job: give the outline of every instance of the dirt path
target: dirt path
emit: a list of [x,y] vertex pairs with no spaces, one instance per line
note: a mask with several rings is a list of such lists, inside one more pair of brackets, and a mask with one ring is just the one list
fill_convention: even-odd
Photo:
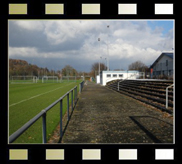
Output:
[[94,83],[88,82],[84,87],[82,94],[80,96],[77,104],[65,133],[62,140],[62,143],[173,143],[173,120],[170,116],[129,97],[120,94],[105,87],[98,85]]

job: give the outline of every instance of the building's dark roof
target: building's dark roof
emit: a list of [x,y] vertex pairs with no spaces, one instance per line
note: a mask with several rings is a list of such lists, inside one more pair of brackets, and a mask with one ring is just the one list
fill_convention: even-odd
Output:
[[173,53],[162,53],[165,55],[173,59]]
[[163,52],[154,62],[151,66],[150,68],[154,68],[153,67],[164,55],[170,57],[172,60],[173,58],[173,53],[171,52]]

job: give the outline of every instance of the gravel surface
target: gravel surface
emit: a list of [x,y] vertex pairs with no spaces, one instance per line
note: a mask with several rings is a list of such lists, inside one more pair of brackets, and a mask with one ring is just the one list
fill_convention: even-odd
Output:
[[61,143],[173,143],[173,117],[152,107],[149,106],[129,97],[118,93],[107,88],[96,84],[88,81],[86,86],[85,84],[83,91],[80,96],[64,135]]

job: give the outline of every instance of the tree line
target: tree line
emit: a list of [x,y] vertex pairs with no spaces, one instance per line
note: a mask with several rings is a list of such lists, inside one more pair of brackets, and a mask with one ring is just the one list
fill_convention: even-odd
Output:
[[[9,76],[39,76],[37,77],[46,76],[59,76],[57,77],[66,76],[87,76],[96,77],[99,73],[99,64],[100,66],[100,71],[107,70],[107,66],[103,63],[96,62],[91,65],[91,71],[89,72],[81,72],[83,71],[78,72],[76,69],[69,65],[67,65],[62,69],[56,71],[51,69],[49,69],[46,67],[38,67],[37,65],[28,63],[27,61],[18,59],[9,59]],[[150,68],[140,61],[137,61],[132,63],[128,66],[128,70],[137,70],[141,72],[150,72]]]
[[59,76],[57,77],[66,76],[82,76],[83,74],[87,75],[87,73],[85,72],[79,72],[71,66],[69,65],[67,65],[62,69],[56,71],[51,69],[49,69],[46,67],[38,67],[37,65],[28,63],[27,61],[18,59],[9,59],[9,76],[35,76],[39,77],[46,76]]

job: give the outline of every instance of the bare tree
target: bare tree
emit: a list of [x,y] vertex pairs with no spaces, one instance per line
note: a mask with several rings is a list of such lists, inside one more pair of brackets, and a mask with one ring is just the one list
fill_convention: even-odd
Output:
[[[92,70],[93,71],[97,71],[98,73],[99,69],[99,63],[97,62],[93,64],[92,65],[91,71]],[[100,71],[106,70],[108,68],[104,65],[106,64],[100,63]]]
[[[90,75],[93,77],[96,77],[94,76],[98,75],[99,71],[99,62],[94,62],[96,63],[92,64]],[[104,63],[100,63],[100,71],[107,70],[107,68],[105,64]]]
[[66,65],[62,70],[62,75],[65,76],[76,76],[78,74],[76,70],[72,67],[70,65]]
[[145,64],[140,61],[137,61],[132,63],[128,66],[129,71],[130,70],[134,70],[143,71],[149,68],[145,65]]

